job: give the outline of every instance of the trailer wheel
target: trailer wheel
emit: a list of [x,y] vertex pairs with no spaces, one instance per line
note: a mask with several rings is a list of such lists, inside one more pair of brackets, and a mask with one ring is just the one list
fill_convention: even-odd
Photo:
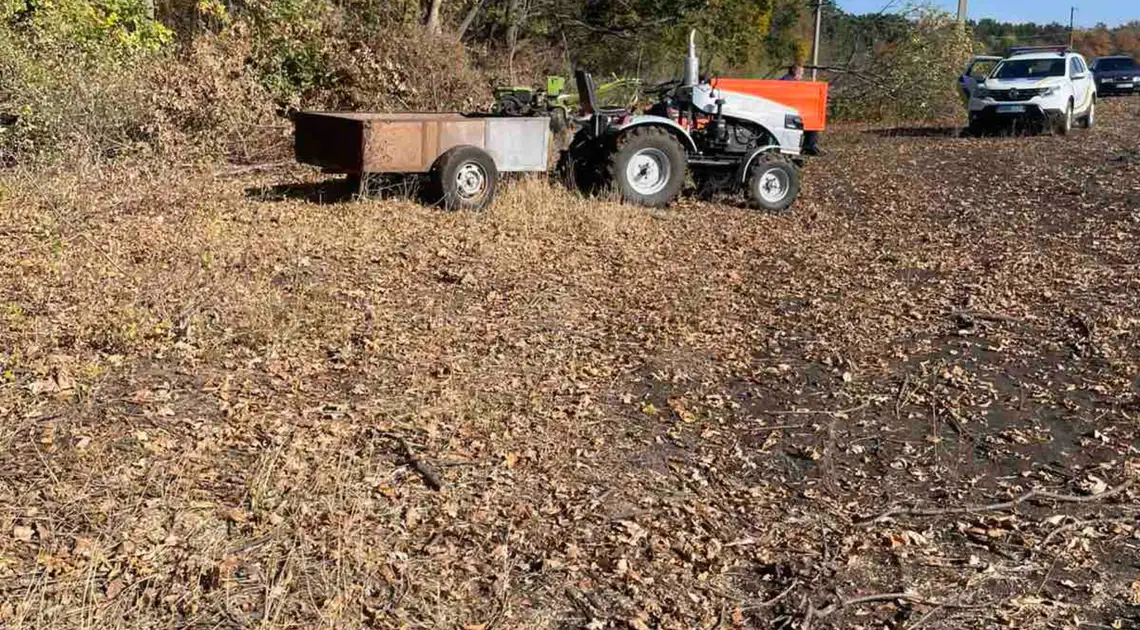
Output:
[[650,207],[665,207],[679,195],[685,183],[687,166],[684,149],[670,133],[662,129],[653,127],[643,127],[634,129],[622,135],[610,157],[609,176],[624,201]]
[[790,207],[798,195],[800,184],[800,174],[798,168],[782,155],[770,153],[758,157],[751,167],[747,183],[747,191],[750,202],[755,206],[772,211],[782,211]]
[[431,182],[435,197],[447,210],[480,210],[488,206],[493,200],[497,188],[498,172],[493,160],[489,154],[477,147],[465,145],[451,148],[438,158],[431,172]]

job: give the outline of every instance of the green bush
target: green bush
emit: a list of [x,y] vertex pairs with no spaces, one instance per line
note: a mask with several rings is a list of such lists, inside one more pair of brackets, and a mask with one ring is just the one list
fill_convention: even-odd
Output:
[[283,145],[283,124],[275,126],[270,98],[244,63],[249,52],[242,40],[228,35],[204,35],[179,46],[112,54],[107,50],[86,54],[65,44],[45,39],[30,39],[26,33],[0,28],[0,113],[17,116],[16,124],[0,127],[0,163],[47,161],[65,159],[104,160],[141,152],[160,153],[175,150],[183,154],[201,151],[250,159],[265,153],[267,144]]
[[53,45],[30,46],[9,32],[0,34],[0,111],[17,116],[16,124],[5,127],[0,135],[0,150],[5,162],[41,158],[60,150],[75,152],[91,151],[103,157],[116,155],[145,140],[148,114],[148,106],[137,87],[134,65],[88,57],[73,50]]
[[247,20],[252,44],[250,60],[263,84],[278,101],[284,104],[296,104],[303,93],[329,87],[333,80],[329,69],[332,50],[336,40],[337,8],[326,0],[254,0],[247,5]]
[[0,5],[0,22],[8,28],[7,38],[22,35],[30,38],[37,43],[66,48],[81,54],[103,56],[121,56],[143,51],[156,51],[172,39],[172,32],[154,19],[154,0],[4,0]]
[[17,123],[0,130],[0,158],[5,162],[42,157],[56,150],[89,151],[102,156],[119,154],[146,142],[152,118],[140,74],[144,62],[162,52],[172,38],[171,31],[152,19],[153,7],[144,0],[5,0],[0,7],[0,113],[18,116]]

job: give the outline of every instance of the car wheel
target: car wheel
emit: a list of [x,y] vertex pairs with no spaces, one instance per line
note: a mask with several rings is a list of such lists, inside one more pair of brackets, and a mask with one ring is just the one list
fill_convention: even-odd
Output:
[[798,195],[800,184],[800,174],[798,168],[782,155],[770,153],[757,158],[751,167],[747,183],[747,191],[749,200],[754,206],[772,211],[783,211],[792,205]]
[[1095,126],[1096,104],[1096,98],[1093,97],[1088,110],[1082,121],[1082,126],[1087,129],[1091,129]]
[[684,150],[673,135],[661,128],[644,127],[631,130],[620,137],[610,159],[609,176],[623,201],[650,207],[663,207],[672,202],[681,192],[687,176],[687,163]]
[[1073,125],[1074,114],[1073,112],[1074,106],[1072,101],[1069,101],[1058,130],[1061,135],[1067,135],[1072,131]]
[[447,210],[480,210],[486,207],[492,202],[497,188],[498,172],[493,159],[486,151],[474,146],[463,145],[447,150],[437,161],[431,172],[434,195]]

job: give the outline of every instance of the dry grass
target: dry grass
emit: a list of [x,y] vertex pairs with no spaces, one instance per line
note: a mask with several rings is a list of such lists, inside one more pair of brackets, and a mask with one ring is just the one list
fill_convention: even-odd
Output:
[[[807,610],[843,596],[914,589],[947,607],[890,602],[844,609],[812,625],[946,628],[1011,623],[1044,628],[1063,619],[1128,620],[1129,573],[1117,559],[1135,551],[1135,494],[1063,512],[1089,525],[1043,543],[1062,510],[1027,504],[1020,513],[859,525],[854,521],[897,502],[975,503],[1037,485],[1079,492],[1091,475],[1114,483],[1127,477],[1136,431],[1136,201],[1136,100],[1106,105],[1101,130],[1066,138],[968,140],[835,134],[830,156],[811,165],[803,199],[790,215],[765,215],[737,206],[687,202],[662,214],[579,197],[535,179],[512,182],[487,214],[448,214],[404,200],[316,204],[302,197],[320,190],[304,171],[232,178],[151,163],[58,172],[8,171],[0,179],[0,368],[0,622],[9,627],[205,626],[443,628],[632,627],[705,628],[802,622]],[[442,478],[443,490],[430,490],[402,452],[399,436]],[[955,316],[957,311],[1000,312],[1007,322]],[[990,160],[992,177],[976,175],[981,160]]]

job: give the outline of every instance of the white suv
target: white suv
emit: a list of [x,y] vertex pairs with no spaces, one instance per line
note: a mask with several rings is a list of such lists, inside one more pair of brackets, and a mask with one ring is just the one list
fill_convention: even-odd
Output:
[[1078,123],[1091,128],[1095,122],[1096,89],[1092,74],[1082,56],[1064,49],[1030,49],[1016,52],[999,63],[990,74],[972,90],[968,103],[970,131],[984,132],[998,125],[1019,121],[1052,127],[1064,135]]

